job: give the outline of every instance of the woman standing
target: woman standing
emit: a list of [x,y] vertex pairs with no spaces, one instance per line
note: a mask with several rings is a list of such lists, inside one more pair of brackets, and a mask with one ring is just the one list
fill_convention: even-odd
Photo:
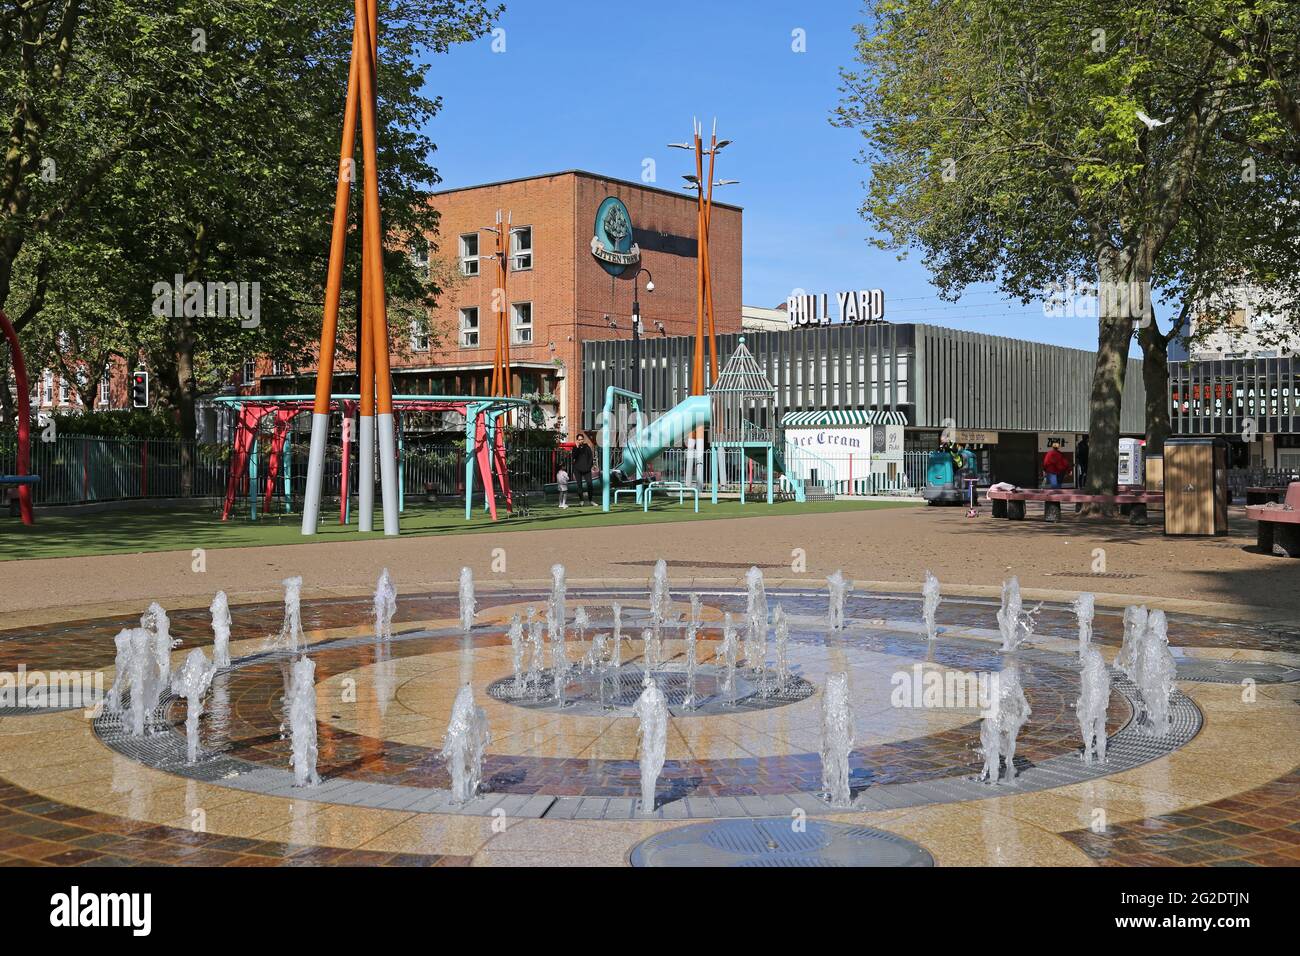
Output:
[[579,432],[576,439],[577,443],[573,452],[573,472],[582,501],[595,505],[592,472],[594,464],[594,450],[585,433]]

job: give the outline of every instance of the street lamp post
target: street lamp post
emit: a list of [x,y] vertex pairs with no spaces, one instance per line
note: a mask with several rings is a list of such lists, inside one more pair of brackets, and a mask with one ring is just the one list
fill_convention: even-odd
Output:
[[649,277],[646,286],[646,292],[653,292],[654,288],[653,278],[651,272],[643,267],[639,267],[633,278],[632,327],[634,378],[634,385],[633,389],[641,398],[643,408],[645,403],[642,391],[642,374],[640,352],[641,326],[641,318],[639,300],[639,277],[643,272]]

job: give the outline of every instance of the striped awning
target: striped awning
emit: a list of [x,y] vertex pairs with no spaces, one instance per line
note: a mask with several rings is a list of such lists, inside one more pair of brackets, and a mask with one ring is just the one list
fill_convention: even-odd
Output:
[[858,427],[884,424],[907,425],[906,414],[899,411],[871,410],[819,410],[789,412],[782,418],[782,426],[786,428],[797,427]]

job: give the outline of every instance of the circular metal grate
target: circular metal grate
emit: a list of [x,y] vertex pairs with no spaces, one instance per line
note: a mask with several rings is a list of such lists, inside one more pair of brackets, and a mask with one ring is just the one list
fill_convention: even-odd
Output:
[[633,867],[679,867],[702,866],[743,867],[918,867],[933,866],[933,856],[921,846],[891,833],[867,827],[817,821],[774,818],[721,820],[690,825],[658,834],[636,845],[629,856]]
[[1300,668],[1283,664],[1253,661],[1233,660],[1215,660],[1200,658],[1184,658],[1177,661],[1176,679],[1196,682],[1238,684],[1246,680],[1267,684],[1296,682],[1300,680]]

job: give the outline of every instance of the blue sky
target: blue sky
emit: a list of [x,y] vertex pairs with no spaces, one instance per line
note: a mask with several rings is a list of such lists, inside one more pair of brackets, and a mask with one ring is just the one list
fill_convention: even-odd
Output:
[[[428,130],[439,148],[433,159],[446,188],[575,168],[639,181],[644,159],[655,160],[657,185],[676,190],[692,165],[690,154],[665,145],[689,139],[692,117],[718,121],[719,136],[734,141],[719,157],[717,177],[742,181],[715,192],[715,197],[744,206],[743,262],[745,303],[773,307],[798,287],[811,293],[877,287],[885,289],[887,320],[916,321],[1089,349],[1096,348],[1095,320],[1045,317],[1040,302],[1024,307],[987,286],[971,287],[956,304],[941,301],[914,253],[906,262],[867,244],[872,229],[858,214],[869,169],[857,162],[860,134],[831,126],[828,117],[838,100],[839,68],[852,62],[853,24],[863,18],[858,0],[810,0],[801,4],[771,0],[665,0],[653,3],[564,0],[506,0],[504,52],[493,52],[490,36],[434,60],[427,91],[442,96],[445,105]],[[792,52],[792,31],[805,30],[806,53]]]

